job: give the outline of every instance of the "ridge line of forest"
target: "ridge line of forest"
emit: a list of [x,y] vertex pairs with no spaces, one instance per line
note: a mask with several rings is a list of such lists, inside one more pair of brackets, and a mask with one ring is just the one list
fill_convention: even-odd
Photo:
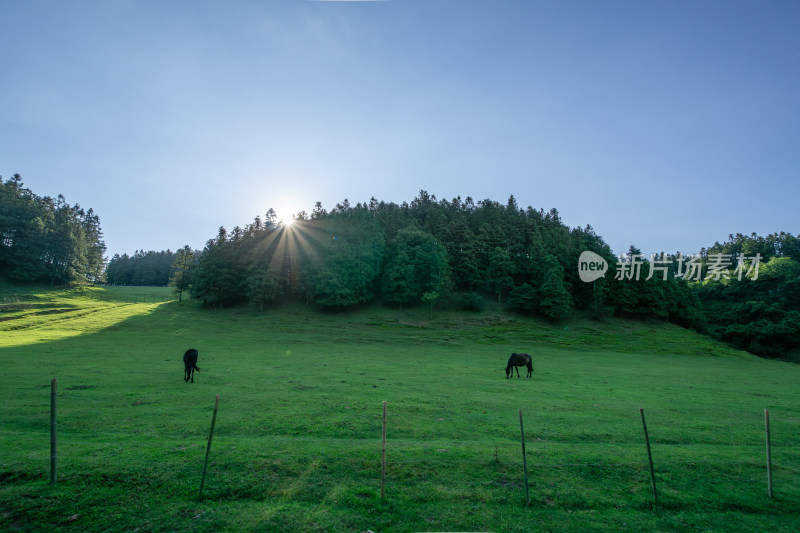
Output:
[[[104,245],[97,215],[63,201],[35,196],[16,175],[0,185],[0,272],[12,280],[66,283],[82,280],[104,281],[115,284],[172,285],[209,307],[248,303],[261,309],[289,300],[302,300],[325,309],[342,309],[373,301],[394,305],[443,305],[477,311],[489,297],[513,312],[538,314],[555,321],[566,319],[576,308],[602,316],[627,316],[667,320],[763,356],[790,358],[800,350],[800,239],[784,231],[766,236],[731,234],[728,241],[702,249],[693,266],[718,275],[694,278],[684,275],[685,260],[678,253],[648,260],[632,245],[626,268],[592,227],[570,228],[563,224],[556,209],[520,208],[512,195],[505,204],[488,199],[476,202],[471,197],[440,200],[423,190],[412,202],[399,204],[372,200],[352,206],[346,199],[328,213],[318,201],[311,214],[301,212],[291,226],[280,223],[272,210],[245,226],[227,231],[223,226],[201,251],[186,246],[176,252],[137,252],[132,256],[115,254],[103,269]],[[588,284],[579,278],[578,257],[589,250],[617,269]],[[620,275],[636,262],[637,278]],[[739,268],[719,272],[720,259],[726,265]]]

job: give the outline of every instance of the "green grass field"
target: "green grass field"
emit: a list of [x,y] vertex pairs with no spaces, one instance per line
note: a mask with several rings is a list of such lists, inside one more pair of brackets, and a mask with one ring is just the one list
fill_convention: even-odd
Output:
[[[473,314],[370,308],[343,314],[325,314],[300,306],[260,313],[243,307],[203,312],[194,302],[162,302],[166,288],[87,288],[69,291],[0,288],[0,531],[800,531],[800,365],[760,359],[668,324],[580,319],[559,325],[491,311]],[[58,379],[58,483],[50,486],[50,379]],[[534,379],[505,380],[504,363],[513,350],[534,354]],[[660,504],[654,504],[639,408],[646,412]],[[774,497],[767,498],[764,409],[770,409]],[[388,405],[386,497],[380,500],[382,401]],[[197,497],[216,394],[220,399],[203,498]],[[184,383],[181,356],[189,346],[200,350],[199,371],[193,384]],[[525,503],[518,409],[523,409],[531,506]]]

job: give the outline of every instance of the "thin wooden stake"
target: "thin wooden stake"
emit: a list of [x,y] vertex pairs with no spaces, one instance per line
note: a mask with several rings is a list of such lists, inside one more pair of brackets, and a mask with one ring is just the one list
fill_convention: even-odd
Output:
[[643,408],[640,408],[640,412],[643,426],[644,433],[647,449],[649,464],[652,488],[653,492],[654,500],[657,505],[658,500],[654,470],[651,449],[650,444]]
[[219,394],[217,394],[216,397],[211,426],[210,433],[208,439],[207,447],[203,469],[202,474],[200,487],[198,495],[198,499],[201,499],[207,470],[207,466],[210,452],[214,429],[217,414],[219,399]]
[[53,378],[51,381],[51,409],[50,432],[51,433],[50,444],[51,451],[50,458],[50,484],[55,484],[57,480],[57,379]]
[[521,436],[522,449],[523,463],[526,506],[529,506],[530,502],[527,465],[525,439],[523,424],[523,418],[522,409],[519,409],[519,416]]
[[381,470],[381,500],[385,500],[385,488],[386,466],[386,440],[387,418],[387,402],[383,401],[382,405],[383,411],[382,434],[382,447]]
[[768,497],[772,498],[773,496],[772,463],[771,458],[770,428],[769,417],[769,413],[768,409],[764,409],[765,420],[766,442],[767,473],[768,485]]

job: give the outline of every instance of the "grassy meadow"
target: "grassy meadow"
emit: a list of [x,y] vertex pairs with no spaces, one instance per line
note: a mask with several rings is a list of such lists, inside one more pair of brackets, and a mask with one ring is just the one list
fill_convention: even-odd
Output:
[[[193,302],[171,302],[166,288],[23,289],[3,285],[0,296],[0,531],[800,531],[800,365],[761,359],[666,323],[577,319],[559,325],[491,310],[477,313],[372,307],[348,313],[324,314],[300,305],[261,312],[244,307],[204,312]],[[58,379],[58,483],[50,486],[50,379]],[[512,351],[532,353],[535,378],[505,380],[504,363]],[[767,498],[764,409],[770,409],[774,497]],[[388,408],[386,498],[380,499],[382,401]],[[639,408],[645,412],[655,466],[659,503],[654,504]],[[197,497],[216,394],[220,399],[203,497]],[[201,352],[194,384],[183,382],[182,353],[192,346]],[[526,508],[518,410],[523,409],[530,497]]]

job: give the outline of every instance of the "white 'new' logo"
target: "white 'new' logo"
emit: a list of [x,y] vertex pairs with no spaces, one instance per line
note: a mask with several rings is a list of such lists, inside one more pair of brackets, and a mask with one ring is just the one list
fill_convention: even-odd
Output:
[[591,282],[599,278],[603,277],[608,269],[608,265],[604,258],[593,252],[589,251],[583,251],[579,257],[579,275],[581,280],[585,282]]

